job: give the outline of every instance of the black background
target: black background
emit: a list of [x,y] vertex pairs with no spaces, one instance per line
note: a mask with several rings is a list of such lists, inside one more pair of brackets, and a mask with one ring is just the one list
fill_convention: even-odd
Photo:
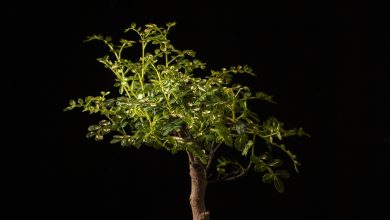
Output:
[[383,70],[386,58],[383,54],[386,45],[382,43],[388,34],[379,13],[369,10],[366,5],[351,4],[275,3],[248,3],[240,2],[213,6],[198,2],[135,2],[108,1],[84,3],[14,3],[4,5],[3,46],[5,50],[3,98],[5,103],[4,128],[9,132],[4,135],[4,195],[6,219],[29,219],[37,217],[41,219],[190,219],[191,215],[188,202],[189,180],[185,154],[171,155],[167,152],[143,148],[139,150],[123,148],[106,142],[97,143],[84,138],[87,126],[99,118],[75,111],[68,113],[61,112],[70,99],[98,94],[102,90],[110,90],[113,78],[95,59],[106,53],[102,44],[82,42],[87,35],[96,34],[110,35],[118,39],[131,22],[164,24],[171,21],[178,22],[170,37],[178,49],[192,49],[212,68],[248,63],[257,73],[258,77],[240,79],[253,89],[273,94],[278,104],[273,106],[253,105],[256,112],[275,116],[291,127],[303,126],[313,137],[296,141],[293,147],[303,164],[300,174],[294,174],[286,183],[286,193],[278,194],[271,185],[263,184],[259,176],[252,174],[235,182],[208,186],[207,205],[213,219],[357,219],[366,215],[373,217],[388,206],[386,177],[390,174],[386,164],[389,142],[389,129],[383,126],[389,121],[387,116],[389,95],[384,88],[388,82]]

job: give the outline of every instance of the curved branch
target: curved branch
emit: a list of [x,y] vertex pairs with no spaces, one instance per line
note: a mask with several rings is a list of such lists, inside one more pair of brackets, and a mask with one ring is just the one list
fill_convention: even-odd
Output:
[[232,175],[228,175],[220,179],[212,180],[207,181],[210,183],[217,183],[230,181],[235,180],[246,175],[250,170],[251,169],[253,164],[252,163],[251,161],[246,168],[241,170],[241,172],[237,174],[230,176]]
[[249,163],[247,167],[240,172],[239,174],[229,177],[223,179],[220,181],[224,181],[223,182],[235,180],[241,177],[247,175],[250,170],[252,166],[252,163]]

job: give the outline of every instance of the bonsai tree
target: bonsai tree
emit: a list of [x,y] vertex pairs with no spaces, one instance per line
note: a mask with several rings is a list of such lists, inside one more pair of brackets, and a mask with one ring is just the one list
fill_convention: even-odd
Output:
[[[282,143],[286,137],[306,135],[302,128],[286,129],[283,123],[274,118],[261,118],[253,111],[248,108],[248,101],[260,100],[272,103],[272,97],[263,92],[252,93],[249,87],[232,82],[233,75],[246,74],[255,75],[249,66],[235,66],[212,71],[204,77],[194,75],[198,73],[207,73],[206,64],[195,58],[195,52],[191,50],[179,50],[174,47],[168,37],[169,32],[176,23],[168,23],[164,28],[151,23],[138,28],[134,23],[124,32],[135,32],[138,40],[121,39],[118,43],[114,43],[110,37],[95,35],[88,37],[86,41],[99,40],[109,48],[109,54],[97,60],[113,73],[116,93],[105,91],[96,96],[89,96],[83,99],[71,100],[65,111],[80,108],[84,112],[101,114],[101,121],[89,126],[86,137],[101,141],[105,138],[109,139],[111,144],[119,143],[124,147],[150,147],[167,150],[173,154],[184,152],[188,155],[189,169],[191,180],[190,203],[194,220],[206,220],[210,218],[205,205],[205,196],[207,184],[212,181],[220,182],[234,180],[247,174],[252,168],[261,175],[263,183],[273,183],[278,192],[285,191],[282,179],[290,177],[289,171],[282,169],[282,160],[273,156],[275,149],[286,154],[297,173],[299,164],[296,156]],[[228,148],[238,151],[245,160],[237,160],[218,156],[217,152]],[[125,57],[123,51],[133,47],[139,48],[140,58],[133,60]]]

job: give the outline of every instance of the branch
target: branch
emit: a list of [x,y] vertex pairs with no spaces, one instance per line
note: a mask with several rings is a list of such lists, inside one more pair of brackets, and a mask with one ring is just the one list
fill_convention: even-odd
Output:
[[246,175],[250,170],[252,166],[252,163],[250,162],[247,167],[238,174],[233,176],[222,179],[221,181],[225,181],[223,182],[235,180],[241,177]]
[[235,180],[246,175],[250,170],[253,164],[252,163],[251,161],[246,168],[241,170],[241,172],[235,175],[228,175],[220,179],[213,180],[209,180],[208,183],[217,183],[230,181]]
[[194,163],[194,159],[193,155],[189,152],[187,151],[188,156],[189,160],[189,163],[192,165]]
[[212,150],[210,152],[208,162],[206,168],[206,172],[207,174],[211,166],[213,160],[215,156],[215,154],[218,149],[222,144],[223,143],[219,143],[216,147],[212,148]]

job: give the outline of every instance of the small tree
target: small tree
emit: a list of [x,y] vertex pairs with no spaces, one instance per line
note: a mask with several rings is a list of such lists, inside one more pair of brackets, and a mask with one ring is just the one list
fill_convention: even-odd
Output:
[[[178,50],[173,46],[168,38],[169,31],[176,23],[168,23],[165,28],[149,23],[143,27],[138,27],[133,23],[125,32],[135,32],[139,38],[138,42],[122,38],[118,44],[113,43],[112,38],[96,35],[88,37],[86,41],[99,40],[108,46],[111,54],[97,60],[112,72],[115,77],[114,87],[118,88],[119,96],[109,97],[110,92],[103,92],[98,96],[91,96],[75,101],[70,99],[70,106],[64,109],[65,111],[80,107],[83,112],[100,113],[102,120],[88,127],[87,138],[94,138],[98,142],[110,134],[110,144],[120,143],[123,147],[132,146],[138,149],[142,146],[148,146],[169,151],[174,154],[182,150],[188,154],[191,183],[190,203],[194,220],[205,220],[210,218],[205,205],[205,194],[208,181],[216,181],[220,182],[234,180],[247,174],[252,168],[261,174],[264,183],[273,183],[278,192],[285,191],[282,179],[291,176],[287,170],[280,169],[283,160],[274,158],[270,152],[275,148],[285,153],[291,160],[296,172],[299,164],[295,156],[282,142],[286,137],[306,135],[302,128],[296,129],[285,129],[283,124],[275,118],[262,119],[249,109],[247,102],[251,100],[262,100],[273,103],[272,97],[262,92],[251,93],[250,88],[237,84],[232,84],[232,75],[241,74],[255,75],[249,66],[238,66],[211,71],[211,75],[204,77],[195,77],[193,73],[205,70],[206,64],[195,58],[195,52],[191,50]],[[246,159],[245,165],[240,161],[216,157],[217,151],[223,148],[230,148],[239,151]],[[136,45],[140,45],[141,56],[138,60],[124,58],[123,51]]]

